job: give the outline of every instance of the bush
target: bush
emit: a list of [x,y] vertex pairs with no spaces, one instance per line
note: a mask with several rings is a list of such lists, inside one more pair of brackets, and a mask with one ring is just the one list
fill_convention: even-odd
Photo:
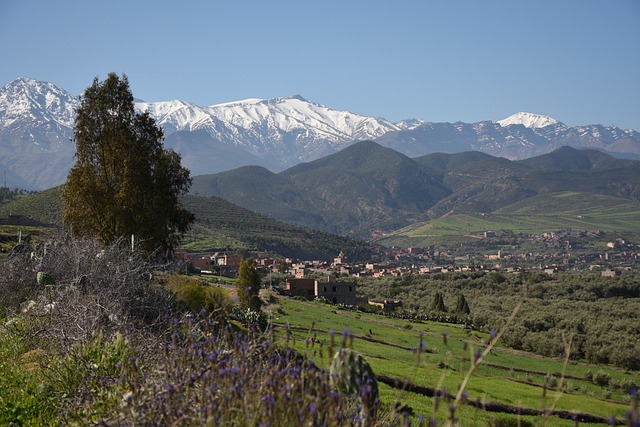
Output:
[[55,387],[54,391],[58,394],[65,396],[65,412],[70,412],[75,416],[90,417],[92,411],[99,411],[106,406],[118,404],[127,385],[122,380],[132,375],[135,368],[135,357],[129,341],[122,334],[118,333],[113,336],[110,342],[104,340],[102,334],[98,333],[95,337],[86,344],[74,346],[66,357],[59,360],[50,370],[50,381]]
[[25,363],[24,343],[17,336],[5,333],[0,328],[0,425],[7,426],[38,425],[54,425],[53,421],[58,414],[60,402],[57,395],[49,392],[42,384],[47,380],[40,368],[40,363],[29,357],[29,362]]
[[[85,394],[86,399],[69,408],[65,416],[81,425],[95,424],[110,425],[345,425],[358,414],[357,404],[332,390],[328,373],[289,349],[278,349],[264,336],[233,333],[231,328],[211,328],[210,319],[187,316],[160,338],[154,356],[146,359],[146,366],[142,363],[114,374],[113,378],[103,377],[105,392],[93,395]],[[112,354],[111,346],[100,345],[101,353]],[[201,330],[204,334],[193,334],[191,330]]]
[[545,377],[545,386],[551,389],[555,389],[558,385],[558,379],[552,374],[547,374]]
[[590,370],[588,370],[584,375],[585,380],[589,381],[593,381],[593,372]]
[[[131,251],[129,243],[121,240],[105,248],[97,239],[72,240],[64,235],[45,243],[31,244],[3,261],[3,270],[8,272],[0,281],[0,293],[7,294],[25,284],[24,289],[4,302],[8,311],[15,315],[21,303],[29,301],[25,306],[23,328],[16,331],[26,340],[28,349],[39,347],[55,351],[63,351],[78,343],[86,343],[93,339],[96,331],[102,331],[106,339],[128,325],[154,327],[161,319],[161,315],[168,309],[174,309],[174,298],[153,280],[153,266],[148,263],[144,254]],[[48,280],[38,286],[37,273],[46,273]]]
[[230,318],[238,322],[248,329],[252,330],[256,330],[263,331],[267,329],[268,323],[267,314],[261,311],[259,312],[246,308],[242,308],[238,306],[234,306],[231,311]]
[[603,371],[599,371],[595,374],[594,374],[592,379],[593,383],[599,386],[603,387],[608,386],[611,380],[611,375]]
[[626,393],[630,393],[634,388],[637,389],[637,385],[634,381],[627,379],[626,380],[622,379],[617,383],[617,387]]
[[218,318],[226,318],[230,311],[231,305],[231,301],[225,290],[218,286],[210,285],[203,281],[192,277],[177,275],[172,275],[166,281],[166,287],[175,293],[179,301],[183,302],[191,312],[197,314],[205,310],[209,313],[213,313]]

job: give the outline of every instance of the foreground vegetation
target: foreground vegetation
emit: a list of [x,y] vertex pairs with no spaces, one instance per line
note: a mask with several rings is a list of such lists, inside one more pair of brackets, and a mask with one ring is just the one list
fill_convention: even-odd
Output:
[[[79,240],[60,238],[54,241],[24,244],[2,260],[0,352],[0,425],[435,425],[573,425],[589,421],[623,423],[637,396],[625,390],[637,377],[607,368],[540,358],[487,344],[494,334],[476,333],[462,325],[390,318],[319,303],[298,301],[271,294],[262,295],[267,304],[262,315],[236,306],[223,288],[207,285],[194,278],[162,272],[124,244],[117,243],[105,248],[93,239]],[[329,373],[333,356],[341,348],[352,348],[363,354],[377,377],[379,396],[365,382],[351,391]],[[469,371],[475,370],[463,393],[455,394]],[[608,385],[599,383],[609,374]],[[570,414],[564,422],[561,413]]]
[[258,314],[231,308],[229,299],[221,289],[207,286],[196,280],[160,273],[121,242],[104,248],[94,240],[62,240],[18,249],[3,261],[4,276],[0,280],[3,321],[0,331],[0,425],[216,425],[319,425],[344,425],[358,418],[360,411],[353,399],[334,391],[327,373],[301,358],[289,349],[275,345],[275,340],[258,326],[264,326]]

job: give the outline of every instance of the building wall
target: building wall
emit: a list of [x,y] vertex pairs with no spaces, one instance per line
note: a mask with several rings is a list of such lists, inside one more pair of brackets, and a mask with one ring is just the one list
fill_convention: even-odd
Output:
[[290,278],[286,280],[285,289],[290,296],[300,296],[311,300],[315,298],[315,286],[316,280],[310,279]]
[[349,305],[356,305],[356,287],[355,283],[340,283],[331,281],[327,282],[321,282],[315,281],[315,296],[324,298],[331,303]]

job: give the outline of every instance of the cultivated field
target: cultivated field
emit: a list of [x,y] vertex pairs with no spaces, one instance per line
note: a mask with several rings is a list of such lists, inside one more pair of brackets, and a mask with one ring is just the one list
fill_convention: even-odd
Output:
[[640,235],[640,203],[628,200],[600,195],[574,192],[564,192],[536,196],[490,213],[452,213],[430,221],[405,228],[385,236],[380,242],[387,246],[427,246],[440,243],[445,240],[449,243],[476,241],[482,237],[485,231],[534,234],[569,229],[627,233],[627,235]]
[[[422,414],[428,418],[435,416],[441,425],[445,422],[452,402],[442,398],[437,405],[428,392],[443,389],[454,395],[473,363],[475,352],[486,349],[487,335],[467,330],[460,325],[431,322],[415,322],[348,310],[325,304],[278,297],[277,302],[269,307],[281,332],[281,339],[313,359],[316,364],[326,367],[331,363],[328,356],[331,341],[336,349],[345,342],[364,355],[378,376],[406,381],[422,389],[422,393],[411,392],[404,388],[381,384],[381,397],[383,404],[390,408],[397,401],[417,417]],[[595,384],[593,379],[587,380],[595,373],[609,374],[614,381],[638,381],[638,376],[615,369],[572,361],[565,365],[563,360],[543,357],[501,347],[498,343],[476,369],[466,387],[469,402],[500,403],[504,412],[492,412],[463,405],[455,412],[464,425],[483,425],[502,420],[512,419],[512,426],[531,422],[537,425],[562,426],[577,425],[571,414],[578,418],[589,415],[599,419],[602,426],[611,415],[621,418],[629,408],[628,390],[613,390]],[[555,416],[520,416],[512,414],[519,409],[524,412],[524,408],[542,411],[553,409],[566,412],[565,419]],[[422,339],[424,352],[417,352]],[[343,338],[347,331],[353,338]]]

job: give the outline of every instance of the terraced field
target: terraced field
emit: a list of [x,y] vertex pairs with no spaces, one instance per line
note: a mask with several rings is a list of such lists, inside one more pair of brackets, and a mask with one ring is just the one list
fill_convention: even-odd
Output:
[[380,242],[387,246],[428,246],[446,240],[450,242],[474,241],[481,238],[485,231],[506,231],[512,233],[523,233],[532,234],[569,229],[627,233],[640,236],[640,203],[624,199],[595,194],[574,192],[562,192],[549,195],[539,195],[514,204],[491,213],[451,213],[440,218],[408,227],[385,236]]
[[[417,417],[422,413],[426,418],[435,417],[441,426],[446,421],[452,401],[446,398],[434,399],[433,394],[442,389],[454,395],[473,364],[474,353],[485,349],[488,336],[465,329],[459,325],[430,322],[419,323],[342,309],[325,304],[278,297],[277,303],[269,307],[280,332],[280,339],[304,353],[318,364],[326,367],[329,363],[329,348],[350,345],[366,357],[381,382],[381,399],[386,408],[396,404],[403,406]],[[523,425],[527,422],[551,426],[574,426],[577,422],[605,426],[610,415],[621,419],[630,408],[628,390],[606,388],[586,379],[596,372],[608,373],[615,382],[639,382],[636,375],[607,367],[575,362],[565,364],[563,360],[547,358],[502,347],[498,344],[482,360],[466,385],[468,401],[455,410],[463,425],[487,425],[501,420],[509,425]],[[416,352],[422,339],[424,352]],[[551,415],[545,415],[547,411],[556,411]]]

